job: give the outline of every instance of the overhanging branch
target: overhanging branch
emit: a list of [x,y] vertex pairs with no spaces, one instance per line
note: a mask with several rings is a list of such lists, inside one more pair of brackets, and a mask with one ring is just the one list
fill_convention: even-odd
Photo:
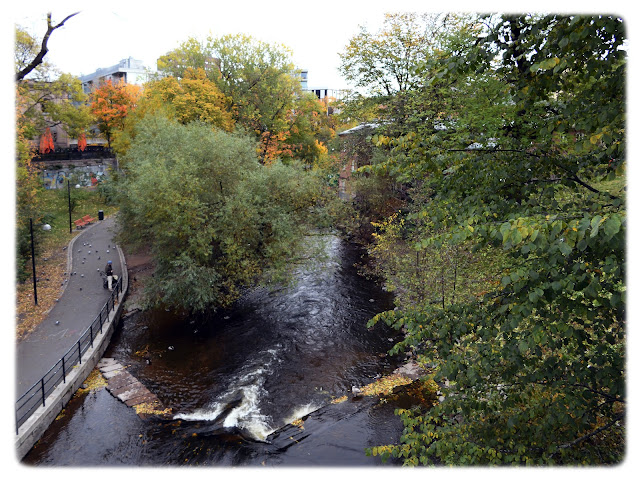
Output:
[[[624,417],[624,413],[619,413],[607,424],[591,432],[572,441],[565,444],[559,445],[558,449],[566,449],[576,445],[584,441],[601,432],[610,428],[616,424],[620,420]],[[551,455],[552,457],[555,453]]]
[[[550,158],[551,162],[557,167],[569,174],[566,178],[582,186],[593,193],[600,194],[605,194],[614,200],[620,198],[608,192],[603,192],[586,183],[578,177],[577,173],[547,156],[516,149],[484,149],[480,148],[476,149],[471,149],[467,148],[465,149],[448,149],[449,152],[483,153],[510,152],[519,153],[538,158]],[[555,178],[553,181],[557,181]]]
[[57,25],[53,25],[51,19],[51,13],[47,13],[47,31],[43,38],[40,51],[33,60],[24,68],[17,73],[14,79],[18,82],[22,81],[26,75],[27,75],[43,62],[44,57],[48,52],[48,41],[53,31],[63,26],[67,20],[80,13],[79,11],[68,16]]

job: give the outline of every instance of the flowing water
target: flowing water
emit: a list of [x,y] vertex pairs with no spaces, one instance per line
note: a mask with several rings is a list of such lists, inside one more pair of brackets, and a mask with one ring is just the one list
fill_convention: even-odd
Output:
[[[359,275],[353,265],[360,260],[358,250],[335,236],[324,237],[324,256],[321,261],[309,262],[297,270],[293,285],[276,289],[254,289],[244,295],[233,308],[210,315],[187,317],[164,311],[153,311],[133,316],[122,322],[105,356],[115,357],[167,406],[174,408],[175,416],[169,421],[142,419],[102,388],[73,400],[23,462],[36,465],[173,465],[182,464],[215,465],[378,465],[378,459],[364,456],[364,447],[397,441],[402,427],[389,406],[375,406],[372,398],[333,405],[330,401],[393,370],[398,361],[385,355],[395,339],[395,333],[381,325],[369,331],[365,322],[378,312],[393,308],[392,296]],[[289,424],[300,417],[305,421],[302,427]]]

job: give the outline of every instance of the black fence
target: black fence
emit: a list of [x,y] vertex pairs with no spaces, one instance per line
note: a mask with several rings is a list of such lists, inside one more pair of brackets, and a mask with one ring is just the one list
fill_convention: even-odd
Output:
[[31,161],[54,161],[92,159],[100,159],[113,158],[114,154],[111,148],[100,146],[87,146],[83,152],[76,147],[58,148],[52,152],[44,153],[38,153]]
[[68,375],[76,365],[82,364],[82,356],[89,348],[93,348],[93,343],[97,335],[101,333],[111,311],[115,309],[117,299],[123,288],[123,280],[119,277],[109,298],[95,319],[82,334],[79,339],[45,375],[16,401],[16,435],[21,427],[40,406],[45,406],[47,397],[61,383],[65,383]]

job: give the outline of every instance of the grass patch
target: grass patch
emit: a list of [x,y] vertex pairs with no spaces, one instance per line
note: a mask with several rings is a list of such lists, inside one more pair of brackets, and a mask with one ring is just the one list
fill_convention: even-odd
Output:
[[[40,192],[43,204],[43,213],[44,221],[52,226],[51,230],[44,235],[42,241],[42,250],[54,247],[61,247],[67,245],[74,235],[80,232],[72,223],[72,234],[69,233],[69,198],[66,188],[57,190],[44,190]],[[107,204],[103,198],[97,191],[84,188],[74,189],[70,191],[72,211],[71,218],[72,222],[88,214],[97,220],[99,210],[103,210],[105,217],[111,215],[117,211],[117,207]]]

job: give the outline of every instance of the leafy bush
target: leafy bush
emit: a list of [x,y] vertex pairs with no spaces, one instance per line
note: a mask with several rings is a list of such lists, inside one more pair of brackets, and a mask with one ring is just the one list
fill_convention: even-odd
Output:
[[261,165],[256,155],[255,142],[247,136],[214,130],[209,126],[197,123],[185,125],[157,116],[149,116],[138,124],[137,133],[125,158],[126,171],[118,185],[123,238],[134,246],[150,245],[156,267],[155,274],[146,290],[149,304],[162,304],[198,311],[229,304],[237,298],[243,288],[264,279],[268,271],[271,279],[281,278],[298,255],[298,245],[314,216],[314,210],[321,206],[326,193],[318,177],[295,165],[286,166],[279,164],[268,167]]

